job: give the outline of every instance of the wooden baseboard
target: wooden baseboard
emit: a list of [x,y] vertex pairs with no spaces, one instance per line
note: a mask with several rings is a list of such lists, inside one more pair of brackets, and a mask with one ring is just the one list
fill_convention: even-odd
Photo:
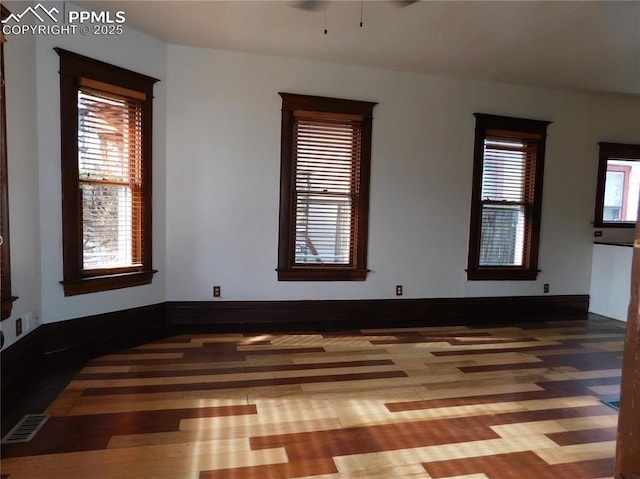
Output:
[[43,345],[44,327],[41,326],[20,340],[0,352],[0,365],[2,400],[3,410],[6,401],[11,399],[13,390],[21,383],[35,376],[42,362],[43,352]]
[[520,322],[539,318],[554,319],[588,314],[589,295],[573,295],[551,296],[538,296],[461,298],[444,298],[373,300],[268,301],[240,301],[168,302],[166,306],[167,319],[171,332],[186,331],[194,332],[208,330],[222,331],[299,330],[320,330],[353,329],[384,327],[406,327],[461,324],[480,324],[508,322]]
[[166,335],[177,328],[187,328],[198,331],[217,330],[289,330],[293,329],[327,330],[381,327],[408,327],[450,324],[476,324],[502,322],[519,322],[537,318],[552,319],[587,314],[589,299],[587,295],[567,295],[563,296],[540,296],[382,300],[258,301],[241,301],[169,302],[42,325],[24,338],[1,352],[2,386],[25,376],[29,366],[38,364],[42,357],[66,352],[91,356],[108,353]]
[[82,364],[92,358],[156,339],[167,335],[165,303],[48,324],[44,324],[2,351],[0,355],[0,365],[2,400],[2,411],[6,411],[20,401],[24,390],[34,383],[41,380],[47,365],[57,361],[68,361]]
[[45,363],[66,356],[78,362],[147,342],[178,332],[236,331],[241,332],[272,331],[323,331],[386,327],[407,327],[460,324],[477,325],[497,323],[514,323],[538,319],[549,320],[580,316],[587,317],[589,299],[587,295],[543,296],[480,298],[450,298],[383,300],[286,301],[170,302],[43,325],[0,353],[2,402],[2,409],[21,399],[14,393],[20,384],[33,382]]
[[69,351],[89,350],[92,355],[108,353],[129,347],[133,344],[145,342],[157,337],[164,337],[167,333],[165,309],[165,303],[112,312],[76,319],[47,324],[43,347],[44,354],[52,354]]

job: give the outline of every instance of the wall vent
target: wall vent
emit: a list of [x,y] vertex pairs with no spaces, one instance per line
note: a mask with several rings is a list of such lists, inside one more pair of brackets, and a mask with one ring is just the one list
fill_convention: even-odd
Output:
[[620,400],[603,400],[601,402],[617,410],[621,409],[620,408]]
[[43,426],[51,416],[50,414],[30,414],[24,416],[19,422],[1,441],[2,444],[9,444],[22,443],[31,441],[36,434]]

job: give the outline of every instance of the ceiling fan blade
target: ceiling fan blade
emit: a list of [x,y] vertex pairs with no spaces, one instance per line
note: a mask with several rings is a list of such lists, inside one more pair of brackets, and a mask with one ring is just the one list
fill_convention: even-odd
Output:
[[390,0],[395,6],[403,8],[419,2],[421,0]]
[[[302,10],[309,11],[317,11],[323,9],[324,3],[328,0],[293,0],[289,2],[292,7]],[[387,0],[391,3],[398,7],[406,7],[418,2],[421,0]]]
[[299,9],[307,11],[316,11],[321,9],[325,0],[296,0],[291,2],[292,6]]

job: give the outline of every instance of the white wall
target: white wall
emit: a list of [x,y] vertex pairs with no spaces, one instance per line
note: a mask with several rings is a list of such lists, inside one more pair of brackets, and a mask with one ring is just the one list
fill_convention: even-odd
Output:
[[626,322],[630,300],[631,290],[631,271],[633,251],[632,247],[608,245],[594,245],[590,290],[590,312]]
[[[20,298],[13,304],[12,316],[0,324],[5,340],[5,348],[16,340],[15,320],[23,317],[23,335],[35,329],[35,318],[39,316],[41,309],[40,262],[40,239],[38,176],[38,152],[34,136],[36,129],[36,103],[34,94],[36,85],[35,42],[34,36],[10,37],[5,45],[6,100],[7,112],[7,144],[8,164],[10,236],[12,271],[12,293]],[[27,315],[32,319],[27,321]]]
[[[167,300],[209,300],[213,284],[222,286],[222,300],[355,299],[394,297],[395,284],[404,284],[405,297],[441,297],[531,295],[542,294],[542,283],[550,283],[551,294],[588,294],[593,234],[592,225],[599,140],[640,142],[638,98],[580,94],[476,82],[339,65],[169,45],[168,63],[167,174]],[[366,282],[280,282],[276,280],[281,100],[277,91],[374,101],[373,145],[368,266],[372,271]],[[547,142],[539,279],[533,282],[467,282],[465,272],[467,252],[473,148],[474,111],[552,121]]]
[[[7,47],[7,78],[13,82],[12,88],[7,87],[8,143],[9,147],[8,158],[9,167],[13,293],[21,298],[15,304],[12,318],[1,323],[7,339],[5,348],[16,340],[9,332],[16,330],[14,318],[28,311],[39,310],[42,324],[163,302],[165,298],[165,183],[166,76],[167,44],[125,27],[123,34],[106,36],[82,35],[40,35],[10,36],[8,44],[25,45],[18,53]],[[119,290],[68,297],[64,296],[62,284],[61,172],[60,147],[59,58],[53,47],[59,47],[161,79],[154,87],[153,201],[153,267],[159,270],[151,285]],[[20,13],[29,3],[12,1],[8,8]],[[48,2],[47,7],[57,6],[61,13],[64,9],[62,2]],[[76,7],[67,2],[67,10]]]
[[[37,311],[46,323],[172,300],[209,300],[213,284],[222,286],[222,300],[339,299],[393,298],[396,283],[404,285],[405,298],[522,295],[542,294],[542,283],[551,283],[551,294],[588,294],[591,267],[593,211],[599,141],[640,142],[640,99],[633,97],[578,94],[222,51],[173,46],[126,28],[123,36],[47,36],[12,38],[7,46],[7,75],[10,196],[14,293],[19,296],[12,318],[1,324],[9,346],[14,340],[15,318]],[[58,62],[56,46],[156,77],[154,110],[154,267],[160,271],[149,286],[65,298],[62,287],[62,258]],[[280,91],[375,101],[369,243],[370,274],[366,282],[328,283],[280,282],[276,280],[280,131]],[[468,235],[474,120],[474,111],[552,121],[547,144],[539,279],[534,282],[467,282],[465,273]],[[21,11],[26,4],[12,1],[12,10]]]
[[[99,36],[95,35],[37,36],[37,109],[40,182],[40,195],[41,231],[47,232],[41,236],[42,272],[42,314],[44,323],[163,302],[165,294],[164,274],[165,186],[165,144],[164,140],[166,96],[166,44],[160,41],[127,28],[122,35]],[[59,47],[84,55],[161,79],[154,88],[153,201],[153,250],[154,268],[159,270],[151,285],[105,292],[65,297],[61,283],[62,273],[61,184],[60,151],[59,59],[53,47]],[[59,9],[64,10],[61,3]]]

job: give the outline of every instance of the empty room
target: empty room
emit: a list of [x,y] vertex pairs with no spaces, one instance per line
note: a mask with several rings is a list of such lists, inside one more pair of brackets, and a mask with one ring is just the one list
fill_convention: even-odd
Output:
[[242,1],[2,1],[0,58],[1,248],[1,479],[253,479],[513,479],[517,478],[640,479],[640,386],[639,357],[640,237],[635,230],[640,200],[640,2],[636,1]]

